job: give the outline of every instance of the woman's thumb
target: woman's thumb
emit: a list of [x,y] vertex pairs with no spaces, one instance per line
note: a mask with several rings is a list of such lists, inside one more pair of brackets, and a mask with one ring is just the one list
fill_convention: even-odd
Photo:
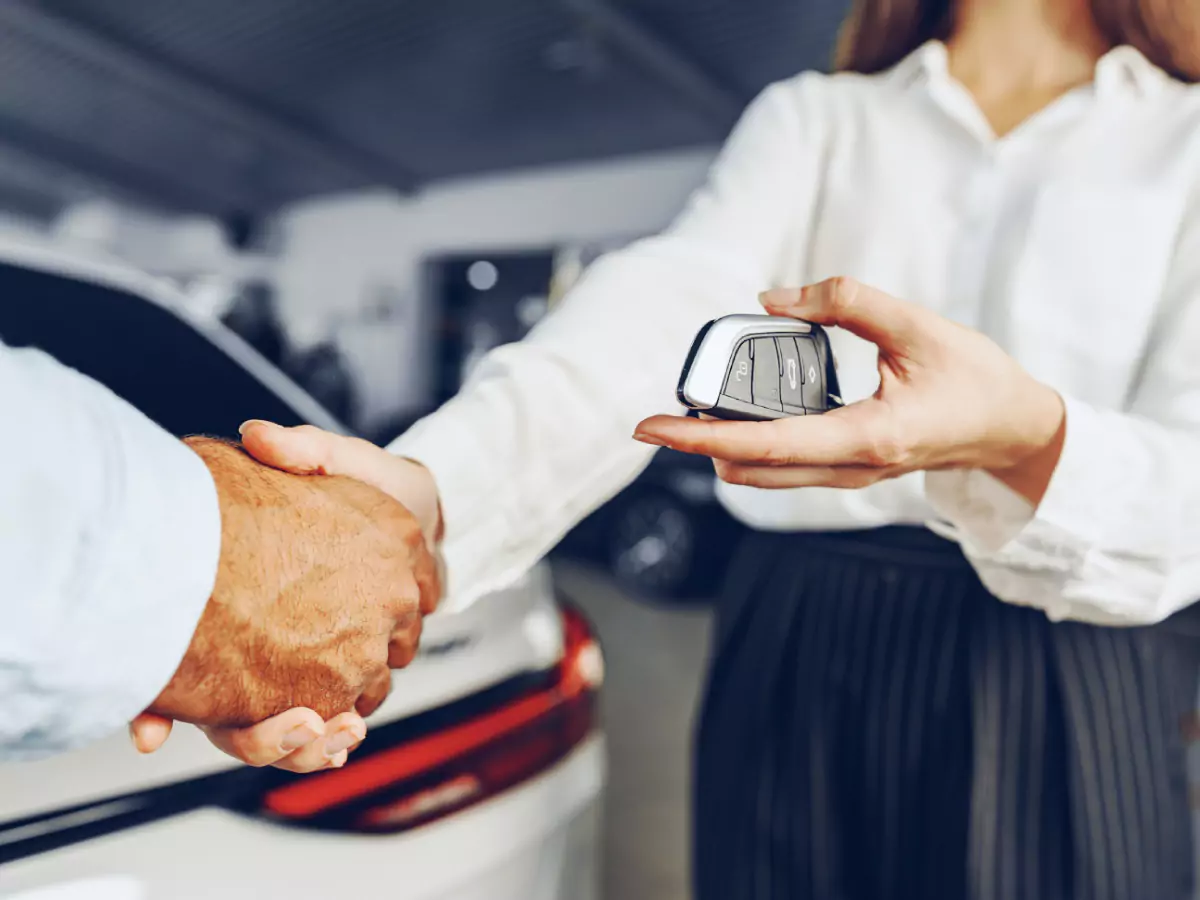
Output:
[[838,277],[802,289],[774,289],[761,294],[760,301],[772,314],[788,316],[820,324],[841,327],[893,354],[902,354],[912,349],[927,329],[930,313],[918,306],[901,300],[849,278]]
[[244,447],[251,456],[263,464],[292,474],[343,476],[371,485],[407,505],[413,500],[407,475],[413,464],[393,456],[385,450],[365,440],[336,434],[306,425],[288,428],[259,420],[252,420],[243,424],[240,430]]
[[310,426],[287,428],[261,420],[251,420],[244,423],[239,429],[244,447],[256,460],[268,466],[294,474],[308,475],[317,474],[344,474],[335,471],[336,455],[334,443],[339,437]]

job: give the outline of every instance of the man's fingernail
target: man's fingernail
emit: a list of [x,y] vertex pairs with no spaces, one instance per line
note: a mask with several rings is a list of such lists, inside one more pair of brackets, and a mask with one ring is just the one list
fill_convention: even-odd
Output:
[[661,438],[641,432],[636,432],[633,436],[634,440],[650,445],[657,446],[666,446],[666,444]]
[[281,742],[280,749],[285,752],[292,752],[308,745],[318,738],[318,733],[308,725],[301,725],[290,731]]
[[344,729],[334,734],[326,743],[325,750],[325,755],[329,758],[334,758],[339,754],[347,750],[356,743],[362,740],[361,736],[357,734],[351,729]]

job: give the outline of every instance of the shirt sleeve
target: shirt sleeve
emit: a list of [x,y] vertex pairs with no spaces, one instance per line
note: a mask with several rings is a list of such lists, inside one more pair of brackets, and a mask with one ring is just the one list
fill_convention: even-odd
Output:
[[520,343],[495,350],[482,360],[458,396],[396,441],[390,449],[429,467],[438,485],[444,515],[449,607],[457,608],[520,577],[577,522],[632,481],[648,463],[654,451],[630,439],[636,423],[648,415],[680,411],[673,391],[690,342],[705,320],[738,311],[761,311],[756,298],[793,254],[801,254],[820,154],[822,116],[813,108],[813,75],[770,87],[751,104],[715,162],[707,182],[667,232],[599,260],[554,311]]
[[985,584],[1002,600],[1043,608],[1053,620],[1070,619],[1110,625],[1150,624],[1161,620],[1200,599],[1200,352],[1200,208],[1195,203],[1182,231],[1144,368],[1127,411],[1102,410],[1066,395],[1066,439],[1060,462],[1037,510],[988,474],[977,471],[928,473],[925,490],[934,508],[950,522]]
[[5,426],[0,451],[0,759],[37,757],[77,746],[118,730],[150,704],[171,678],[187,648],[213,586],[220,549],[220,517],[215,487],[201,459],[106,389],[37,351],[9,349],[0,343],[0,420]]

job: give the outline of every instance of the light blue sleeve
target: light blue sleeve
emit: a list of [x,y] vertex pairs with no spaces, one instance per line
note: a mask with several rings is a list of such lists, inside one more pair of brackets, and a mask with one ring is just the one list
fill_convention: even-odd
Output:
[[0,760],[41,756],[75,747],[117,731],[156,698],[181,661],[213,586],[220,550],[220,514],[214,485],[200,457],[105,388],[37,351],[9,349],[0,343]]

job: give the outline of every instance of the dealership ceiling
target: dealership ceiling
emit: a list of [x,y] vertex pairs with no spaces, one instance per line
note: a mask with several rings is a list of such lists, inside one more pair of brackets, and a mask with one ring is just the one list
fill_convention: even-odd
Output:
[[434,182],[486,172],[717,144],[750,98],[769,82],[807,68],[826,68],[843,0],[245,0],[6,0],[0,4],[0,205],[44,217],[81,194],[109,193],[163,208],[224,215],[257,215],[304,197],[367,186],[384,186],[406,194]]

